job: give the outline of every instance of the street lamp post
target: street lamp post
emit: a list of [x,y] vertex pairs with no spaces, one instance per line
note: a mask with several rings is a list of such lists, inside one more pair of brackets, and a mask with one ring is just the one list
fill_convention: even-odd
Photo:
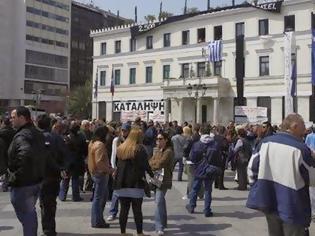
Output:
[[207,88],[205,84],[195,84],[191,85],[189,82],[187,89],[189,97],[192,97],[192,95],[195,99],[195,123],[197,123],[197,113],[198,99],[201,97],[205,96]]
[[41,97],[41,95],[45,90],[43,89],[36,89],[38,90],[33,90],[32,93],[34,95],[35,107],[35,116],[37,120],[38,109],[40,104]]

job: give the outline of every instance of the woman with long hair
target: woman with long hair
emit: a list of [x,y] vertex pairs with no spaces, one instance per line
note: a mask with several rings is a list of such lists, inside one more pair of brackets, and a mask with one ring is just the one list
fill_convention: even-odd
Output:
[[97,128],[94,132],[93,138],[89,144],[88,151],[88,168],[93,180],[94,184],[94,195],[92,204],[91,219],[91,226],[94,228],[107,228],[110,226],[105,221],[103,215],[105,205],[106,201],[106,196],[107,192],[109,175],[112,174],[113,170],[110,166],[107,152],[106,147],[106,140],[108,132],[108,128],[103,126]]
[[155,229],[158,235],[164,235],[164,230],[167,226],[167,214],[165,196],[168,189],[171,189],[172,185],[172,172],[174,160],[174,154],[172,145],[172,141],[167,133],[161,132],[163,133],[158,134],[157,139],[157,146],[158,150],[154,153],[152,158],[150,160],[150,165],[153,171],[158,171],[164,169],[164,173],[162,185],[156,189],[155,200],[156,205],[155,214]]
[[145,194],[144,190],[145,184],[145,171],[151,176],[153,175],[149,165],[146,150],[142,144],[143,140],[143,133],[141,129],[136,127],[132,128],[127,138],[117,149],[117,168],[114,179],[114,188],[119,198],[121,208],[119,218],[120,229],[122,234],[126,234],[126,228],[130,205],[132,205],[132,207],[138,235],[143,235],[143,221],[142,206],[143,198]]

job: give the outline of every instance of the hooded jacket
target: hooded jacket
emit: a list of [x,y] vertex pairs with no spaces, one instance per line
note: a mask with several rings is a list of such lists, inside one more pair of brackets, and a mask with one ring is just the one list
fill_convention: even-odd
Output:
[[214,139],[214,135],[210,135],[206,134],[205,135],[201,135],[200,140],[194,143],[191,150],[190,155],[190,160],[194,163],[195,167],[196,168],[197,168],[199,163],[202,159],[204,157],[204,153],[208,148],[212,148],[214,150],[213,154],[209,160],[208,159],[209,164],[219,167],[221,166],[220,156],[219,153],[218,149],[217,144]]

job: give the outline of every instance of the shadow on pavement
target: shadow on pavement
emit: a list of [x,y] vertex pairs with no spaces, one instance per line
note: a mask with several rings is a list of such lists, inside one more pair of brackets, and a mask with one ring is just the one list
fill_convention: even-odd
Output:
[[[183,220],[192,220],[196,218],[192,216],[187,214],[188,215],[169,215],[167,216],[167,220],[174,220],[178,221]],[[153,221],[154,223],[155,218],[154,214],[153,216],[145,216],[145,219],[149,219]]]
[[235,198],[231,197],[227,196],[229,197],[224,197],[220,198],[216,197],[212,198],[212,201],[216,200],[217,201],[238,201],[247,200],[247,198],[245,197],[237,197]]
[[211,234],[212,231],[219,231],[232,227],[232,224],[212,224],[208,223],[210,224],[186,224],[176,225],[177,229],[172,229],[171,225],[167,231],[166,229],[167,234],[172,235],[172,233],[174,234],[179,233],[183,234],[184,233],[194,235],[205,235],[205,232],[211,232],[206,234],[209,236],[213,236],[216,235],[215,233]]
[[14,227],[12,226],[0,226],[0,233],[2,231],[6,231],[14,229]]
[[243,212],[239,211],[235,211],[235,212],[216,213],[215,212],[215,217],[225,217],[230,218],[246,219],[250,219],[259,217],[263,217],[265,216],[261,213],[257,211],[250,213]]
[[[122,234],[108,233],[109,234],[103,233],[90,233],[86,234],[74,233],[58,233],[58,236],[117,236]],[[130,234],[131,236],[133,235],[131,234]]]

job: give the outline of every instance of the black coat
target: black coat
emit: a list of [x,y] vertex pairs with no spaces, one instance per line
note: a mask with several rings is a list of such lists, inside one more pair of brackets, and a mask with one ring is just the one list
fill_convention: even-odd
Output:
[[13,139],[8,151],[8,159],[9,179],[9,183],[11,186],[18,187],[28,186],[40,183],[44,176],[46,161],[45,163],[46,153],[45,140],[43,135],[32,123],[27,123],[27,124],[18,129]]
[[117,172],[116,176],[114,180],[114,189],[131,188],[137,188],[144,189],[145,183],[143,179],[144,177],[145,179],[145,172],[147,172],[153,178],[153,174],[151,169],[149,165],[146,151],[143,146],[139,146],[138,150],[136,152],[135,157],[131,159],[123,160],[118,158],[117,165]]

